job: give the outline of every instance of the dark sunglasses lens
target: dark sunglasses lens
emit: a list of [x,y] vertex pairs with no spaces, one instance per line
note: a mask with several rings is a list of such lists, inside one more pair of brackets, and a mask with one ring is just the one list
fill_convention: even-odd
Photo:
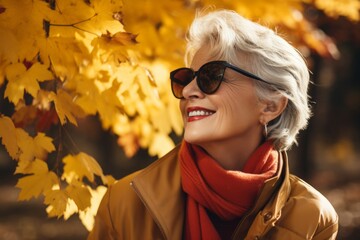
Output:
[[194,72],[190,69],[186,68],[182,68],[174,71],[171,73],[171,83],[172,91],[173,93],[176,98],[182,98],[183,96],[182,92],[185,86],[189,84],[192,80],[194,75]]
[[200,70],[197,77],[197,82],[201,91],[202,91],[207,94],[211,94],[215,92],[219,87],[223,78],[225,69],[226,67],[222,65],[219,63],[211,63],[204,65]]

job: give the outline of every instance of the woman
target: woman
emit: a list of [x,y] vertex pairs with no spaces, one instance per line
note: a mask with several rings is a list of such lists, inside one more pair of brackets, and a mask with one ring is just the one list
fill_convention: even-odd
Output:
[[172,88],[175,97],[180,99],[180,107],[184,122],[184,139],[182,143],[166,155],[143,170],[125,177],[109,188],[100,205],[93,230],[88,239],[283,239],[335,239],[338,227],[338,217],[331,204],[316,190],[302,180],[289,174],[286,151],[296,140],[296,136],[300,130],[306,127],[310,112],[307,93],[309,74],[303,58],[293,47],[271,30],[245,19],[234,12],[223,10],[213,12],[195,19],[189,31],[186,58],[186,63],[191,68],[182,68],[172,71],[170,75]]

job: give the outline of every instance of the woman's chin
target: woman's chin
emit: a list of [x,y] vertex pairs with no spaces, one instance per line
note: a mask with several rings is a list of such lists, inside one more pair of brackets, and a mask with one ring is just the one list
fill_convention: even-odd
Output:
[[185,132],[184,136],[184,140],[189,143],[192,144],[200,145],[204,143],[209,141],[211,138],[211,136],[207,135],[202,132],[194,132],[188,133],[190,132]]

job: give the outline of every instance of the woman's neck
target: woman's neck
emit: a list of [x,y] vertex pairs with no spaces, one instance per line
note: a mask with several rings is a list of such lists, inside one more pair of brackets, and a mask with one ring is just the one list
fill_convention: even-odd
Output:
[[227,170],[236,170],[238,171],[243,169],[243,167],[250,156],[261,143],[263,139],[259,138],[252,141],[246,140],[248,141],[222,141],[209,143],[205,143],[200,145],[208,154],[218,162],[220,166]]

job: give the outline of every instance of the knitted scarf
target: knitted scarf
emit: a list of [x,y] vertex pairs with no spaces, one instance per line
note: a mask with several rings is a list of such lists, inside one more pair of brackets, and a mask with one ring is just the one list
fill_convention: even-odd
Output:
[[179,155],[180,159],[181,178],[183,190],[187,193],[185,231],[185,240],[198,239],[217,240],[221,238],[207,212],[208,211],[215,214],[220,220],[229,221],[239,218],[254,205],[259,191],[262,187],[265,181],[271,177],[276,173],[278,165],[278,152],[273,149],[273,144],[269,141],[262,144],[250,157],[241,171],[233,171],[224,169],[210,156],[201,147],[183,141],[181,147]]

